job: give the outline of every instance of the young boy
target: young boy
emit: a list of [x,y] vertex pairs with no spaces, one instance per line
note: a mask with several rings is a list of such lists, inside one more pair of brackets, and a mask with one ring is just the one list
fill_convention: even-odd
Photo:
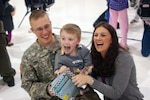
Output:
[[88,49],[88,48],[81,44],[80,45],[81,35],[81,31],[80,27],[75,24],[70,24],[72,23],[64,25],[60,31],[60,36],[61,48],[60,52],[57,53],[55,59],[55,74],[57,74],[57,76],[60,72],[61,73],[66,70],[70,70],[76,74],[78,73],[87,74],[90,72],[91,68],[91,58],[90,53]]

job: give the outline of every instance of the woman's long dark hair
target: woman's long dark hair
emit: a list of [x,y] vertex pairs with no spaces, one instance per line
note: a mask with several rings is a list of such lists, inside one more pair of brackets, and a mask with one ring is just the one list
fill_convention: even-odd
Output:
[[[91,53],[93,67],[92,72],[92,76],[96,78],[99,76],[104,77],[112,77],[110,76],[114,75],[115,71],[115,67],[114,64],[119,51],[119,46],[118,39],[116,31],[112,26],[105,22],[101,22],[97,24],[93,32],[92,40]],[[93,39],[94,38],[94,34],[96,29],[100,27],[103,27],[109,31],[111,35],[112,41],[112,43],[111,43],[109,48],[104,58],[100,55],[102,54],[96,50]]]

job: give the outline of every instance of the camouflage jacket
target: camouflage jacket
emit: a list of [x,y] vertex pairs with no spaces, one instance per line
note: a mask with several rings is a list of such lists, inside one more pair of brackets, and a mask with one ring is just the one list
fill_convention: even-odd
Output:
[[41,98],[45,100],[51,100],[52,96],[51,98],[47,93],[46,89],[49,84],[53,79],[54,75],[54,65],[55,55],[58,49],[59,51],[60,47],[60,44],[58,40],[58,37],[56,37],[57,41],[56,41],[55,45],[48,47],[44,47],[38,44],[38,42],[33,43],[25,52],[22,58],[22,60],[21,64],[23,69],[22,78],[22,83],[21,87],[25,89],[29,94],[31,96],[32,100],[41,100]]

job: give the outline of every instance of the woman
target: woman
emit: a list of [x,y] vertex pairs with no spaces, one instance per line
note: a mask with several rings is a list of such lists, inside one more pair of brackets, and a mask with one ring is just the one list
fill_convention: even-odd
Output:
[[87,84],[91,85],[92,88],[97,90],[104,95],[104,100],[142,100],[143,96],[140,92],[138,86],[137,88],[136,71],[134,62],[132,58],[127,51],[119,46],[118,39],[115,29],[110,25],[108,23],[102,22],[97,25],[96,25],[95,29],[93,33],[92,41],[91,52],[93,66],[92,75],[93,77],[86,75],[80,74],[73,77],[72,80],[75,84],[76,85],[79,87],[83,85]]

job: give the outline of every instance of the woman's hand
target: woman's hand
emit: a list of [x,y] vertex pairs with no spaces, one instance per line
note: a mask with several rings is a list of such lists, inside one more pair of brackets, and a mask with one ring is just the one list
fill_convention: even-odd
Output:
[[93,83],[93,78],[91,76],[83,74],[79,74],[73,77],[72,78],[72,82],[78,87],[80,87],[87,84],[92,85]]

